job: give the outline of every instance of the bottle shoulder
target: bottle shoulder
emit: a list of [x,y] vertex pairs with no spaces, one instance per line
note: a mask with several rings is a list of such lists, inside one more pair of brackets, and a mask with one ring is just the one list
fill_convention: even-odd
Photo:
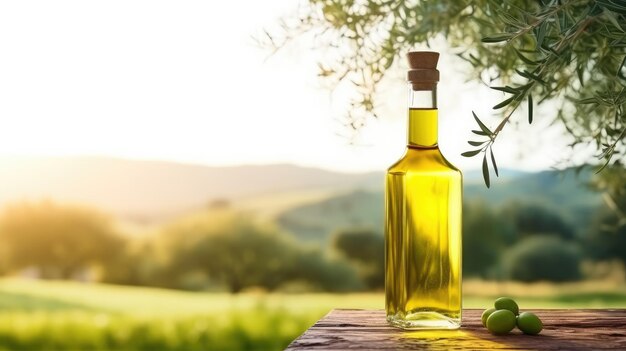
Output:
[[408,147],[404,155],[396,162],[388,168],[387,173],[392,174],[421,173],[448,173],[451,175],[457,174],[460,178],[462,175],[461,171],[448,161],[437,147],[433,148],[424,149]]

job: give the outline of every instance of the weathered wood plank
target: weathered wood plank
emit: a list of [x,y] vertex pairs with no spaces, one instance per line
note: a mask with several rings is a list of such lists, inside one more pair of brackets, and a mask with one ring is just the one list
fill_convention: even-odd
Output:
[[388,326],[383,310],[334,310],[324,317],[297,339],[292,342],[287,349],[291,351],[302,350],[410,350],[420,349],[437,350],[476,350],[485,349],[508,350],[626,350],[626,309],[608,310],[531,310],[543,320],[544,329],[540,335],[534,336],[524,335],[517,330],[506,336],[493,336],[482,326],[480,318],[482,310],[470,309],[464,311],[462,329],[447,331],[404,331]]

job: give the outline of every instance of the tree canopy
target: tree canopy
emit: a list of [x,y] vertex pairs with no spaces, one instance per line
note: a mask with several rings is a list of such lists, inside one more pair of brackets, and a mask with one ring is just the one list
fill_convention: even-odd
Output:
[[336,250],[340,252],[347,258],[357,263],[359,267],[359,271],[361,278],[366,284],[369,289],[383,289],[385,272],[384,265],[384,237],[372,229],[364,228],[348,228],[340,230],[334,234],[334,241],[333,245]]
[[57,204],[50,202],[20,203],[9,206],[0,214],[0,245],[3,250],[3,262],[6,270],[18,270],[30,267],[38,268],[41,278],[61,278],[68,279],[93,265],[104,266],[115,260],[123,247],[124,241],[114,228],[110,218],[96,211],[85,208]]
[[[602,167],[612,164],[622,168],[626,154],[624,140],[626,126],[626,3],[616,0],[452,0],[448,1],[416,0],[307,0],[300,9],[296,17],[284,17],[281,30],[267,33],[267,44],[279,48],[291,39],[307,32],[314,32],[315,46],[326,51],[319,64],[320,76],[334,85],[350,83],[358,93],[345,115],[345,126],[358,131],[371,118],[377,116],[376,88],[385,75],[404,54],[417,44],[427,44],[435,38],[443,37],[460,58],[470,63],[473,68],[469,76],[487,83],[494,89],[505,94],[503,101],[492,107],[501,112],[501,123],[490,128],[471,112],[477,124],[475,129],[476,139],[469,142],[473,149],[463,154],[468,157],[482,156],[483,174],[489,187],[489,168],[498,173],[492,149],[501,131],[513,120],[545,118],[563,125],[573,140],[571,146],[590,145],[597,150],[598,161],[587,160]],[[534,116],[535,106],[552,100],[556,107],[553,113]]]
[[300,246],[270,226],[261,224],[248,214],[226,209],[215,209],[175,222],[164,231],[160,238],[160,245],[167,257],[166,265],[173,272],[173,276],[182,277],[187,274],[195,272],[203,273],[213,282],[226,286],[230,292],[237,293],[247,288],[262,287],[271,291],[289,283],[298,282],[307,283],[313,287],[334,291],[357,289],[358,282],[353,271],[345,263],[329,260],[318,250],[311,250]]

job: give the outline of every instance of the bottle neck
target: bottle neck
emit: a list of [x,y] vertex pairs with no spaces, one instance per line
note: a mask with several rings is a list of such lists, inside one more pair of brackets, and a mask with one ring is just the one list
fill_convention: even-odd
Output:
[[436,96],[436,85],[434,84],[425,90],[421,87],[416,91],[414,84],[409,83],[409,100],[408,123],[408,146],[418,148],[436,148],[438,142],[437,138],[438,134],[438,114]]

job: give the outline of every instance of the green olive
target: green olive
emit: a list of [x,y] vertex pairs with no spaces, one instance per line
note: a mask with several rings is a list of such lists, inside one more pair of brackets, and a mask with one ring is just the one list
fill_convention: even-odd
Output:
[[488,309],[483,312],[481,317],[483,326],[487,327],[486,326],[487,320],[490,315],[497,310],[495,308],[491,308],[489,309]]
[[514,315],[518,315],[519,313],[519,308],[517,304],[512,298],[506,297],[500,297],[495,301],[494,305],[497,310],[507,310],[511,311]]
[[530,312],[522,312],[517,318],[517,325],[520,330],[525,334],[535,335],[540,333],[543,328],[543,325],[540,319],[534,314]]
[[495,310],[487,319],[487,328],[491,333],[499,335],[509,333],[516,325],[516,316],[509,310]]

